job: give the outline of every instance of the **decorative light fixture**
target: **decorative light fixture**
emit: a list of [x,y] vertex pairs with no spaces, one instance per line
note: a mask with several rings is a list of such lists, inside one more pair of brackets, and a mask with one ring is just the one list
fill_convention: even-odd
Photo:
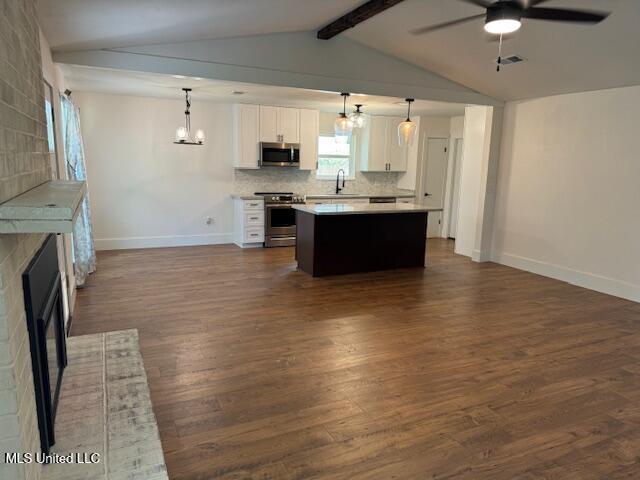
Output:
[[366,117],[364,113],[360,109],[364,104],[355,104],[356,110],[348,116],[353,125],[353,128],[363,128],[366,123]]
[[517,31],[521,26],[522,10],[520,6],[513,6],[508,2],[498,5],[494,8],[488,8],[487,10],[484,28],[488,33],[501,35],[511,33]]
[[349,137],[352,131],[353,127],[353,122],[347,117],[346,112],[346,99],[351,94],[344,92],[340,94],[343,98],[343,110],[336,119],[334,124],[335,132],[335,137]]
[[191,88],[184,88],[182,89],[185,93],[186,108],[185,111],[185,126],[181,126],[177,128],[176,133],[175,144],[188,145],[202,145],[205,140],[205,135],[203,130],[201,129],[196,130],[194,138],[191,137],[190,112],[191,101],[190,96]]
[[415,123],[411,121],[410,116],[410,112],[411,104],[415,100],[412,98],[408,98],[404,100],[408,103],[408,110],[407,119],[398,125],[398,138],[400,147],[404,147],[408,146],[412,144],[416,133],[417,127]]

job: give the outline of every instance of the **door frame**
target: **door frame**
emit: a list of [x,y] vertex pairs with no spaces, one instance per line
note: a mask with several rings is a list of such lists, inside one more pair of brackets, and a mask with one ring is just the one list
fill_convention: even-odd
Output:
[[[453,208],[454,198],[454,182],[461,180],[464,146],[464,137],[451,137],[450,141],[449,156],[449,161],[447,175],[447,180],[445,192],[445,198],[443,210],[442,238],[449,238],[451,227],[451,216]],[[461,149],[460,153],[459,164],[456,161],[457,151],[459,147]],[[458,201],[460,197],[460,189],[458,192]]]

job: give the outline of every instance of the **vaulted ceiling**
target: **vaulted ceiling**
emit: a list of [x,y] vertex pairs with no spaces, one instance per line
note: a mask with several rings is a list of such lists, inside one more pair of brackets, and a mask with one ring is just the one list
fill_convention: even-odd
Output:
[[[612,11],[612,15],[598,26],[585,26],[528,20],[516,35],[505,41],[503,54],[519,54],[525,62],[505,67],[499,74],[494,70],[498,44],[485,36],[480,20],[421,36],[414,36],[408,32],[415,28],[480,13],[481,9],[460,0],[406,0],[377,16],[342,34],[360,43],[436,73],[497,99],[512,100],[572,92],[640,84],[640,61],[636,51],[640,41],[640,0],[551,0],[544,5]],[[90,49],[177,42],[199,39],[233,37],[268,33],[316,30],[360,4],[363,0],[183,0],[137,0],[133,2],[119,0],[39,0],[39,12],[42,28],[54,51]]]

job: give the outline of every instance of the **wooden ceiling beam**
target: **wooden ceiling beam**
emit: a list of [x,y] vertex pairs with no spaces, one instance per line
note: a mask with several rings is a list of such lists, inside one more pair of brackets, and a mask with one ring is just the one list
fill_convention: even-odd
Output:
[[327,40],[332,38],[342,32],[357,25],[362,22],[382,12],[403,1],[404,0],[370,0],[362,5],[344,15],[321,29],[317,33],[317,39]]

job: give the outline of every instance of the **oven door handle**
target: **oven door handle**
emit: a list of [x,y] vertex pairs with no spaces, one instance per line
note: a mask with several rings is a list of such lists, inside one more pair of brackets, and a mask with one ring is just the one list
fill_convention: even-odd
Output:
[[268,209],[288,209],[292,208],[292,205],[290,204],[284,204],[276,205],[278,204],[270,205],[265,205],[265,208]]

